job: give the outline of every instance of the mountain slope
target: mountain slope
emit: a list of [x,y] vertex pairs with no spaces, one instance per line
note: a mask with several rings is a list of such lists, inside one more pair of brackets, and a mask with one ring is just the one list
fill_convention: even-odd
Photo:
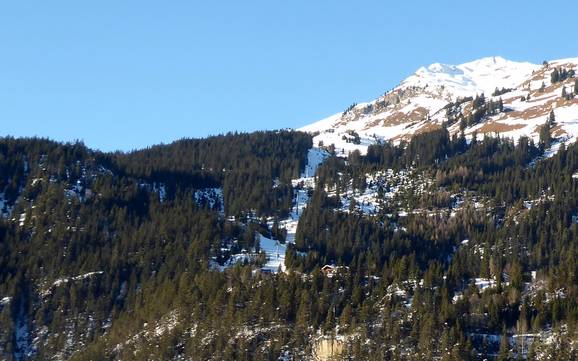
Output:
[[[102,153],[78,143],[62,144],[43,139],[0,138],[0,361],[65,360],[77,361],[111,360],[258,360],[489,360],[498,355],[501,360],[578,360],[578,143],[554,149],[568,139],[574,110],[571,65],[554,64],[529,70],[501,59],[488,59],[455,67],[433,65],[375,102],[352,108],[323,124],[327,131],[317,136],[335,136],[352,149],[387,138],[347,131],[348,125],[388,131],[380,122],[389,122],[400,130],[395,141],[371,145],[364,156],[354,152],[346,159],[312,143],[312,134],[289,131],[234,133],[202,139],[185,139],[128,153]],[[540,126],[539,143],[490,137],[468,142],[464,134],[527,116]],[[479,95],[494,86],[493,77],[518,90],[501,90],[493,97]],[[402,112],[413,109],[417,120],[413,121]],[[382,116],[391,117],[373,124],[367,122]],[[565,85],[566,97],[555,94]],[[528,120],[522,129],[534,127]]]
[[[327,146],[334,144],[340,154],[345,154],[355,149],[365,152],[369,144],[385,140],[396,142],[407,140],[414,135],[446,125],[452,135],[463,131],[469,138],[473,133],[499,135],[516,138],[527,135],[537,141],[539,137],[539,129],[545,122],[547,116],[553,110],[556,118],[555,137],[564,141],[574,141],[578,131],[578,100],[573,98],[578,90],[575,85],[574,72],[578,63],[578,58],[556,60],[540,65],[510,61],[500,57],[489,57],[456,66],[436,63],[419,69],[393,89],[371,102],[351,106],[347,110],[306,126],[299,130],[317,134],[314,140],[316,146],[320,142]],[[501,109],[485,109],[481,111],[480,103],[473,104],[476,97],[484,94],[482,105],[501,104]]]

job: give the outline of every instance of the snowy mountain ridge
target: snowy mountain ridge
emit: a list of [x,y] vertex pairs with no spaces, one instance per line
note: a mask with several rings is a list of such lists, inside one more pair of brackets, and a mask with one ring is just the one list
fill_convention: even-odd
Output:
[[454,100],[459,96],[464,97],[482,93],[490,94],[498,87],[513,88],[521,84],[534,71],[538,70],[540,66],[534,64],[509,61],[501,57],[488,57],[456,66],[444,64],[435,63],[426,68],[422,67],[414,74],[401,83],[401,87],[424,87],[428,86],[443,87],[446,95]]
[[[556,136],[564,142],[574,141],[578,132],[578,102],[575,96],[578,91],[574,74],[578,64],[578,58],[554,60],[540,65],[524,62],[517,62],[498,57],[488,57],[458,65],[436,63],[420,68],[396,87],[369,103],[355,104],[344,111],[301,128],[300,130],[316,134],[314,144],[327,146],[334,145],[338,154],[345,155],[356,149],[365,152],[368,146],[378,141],[390,140],[396,143],[417,134],[438,128],[445,124],[452,135],[462,131],[470,138],[474,133],[506,136],[517,139],[521,136],[528,136],[537,141],[540,127],[551,110],[555,112],[557,121]],[[500,102],[504,105],[500,111],[477,114],[474,123],[469,119],[478,110],[473,105],[473,99],[484,93],[485,101]],[[556,72],[566,71],[568,75],[557,81],[552,75]]]

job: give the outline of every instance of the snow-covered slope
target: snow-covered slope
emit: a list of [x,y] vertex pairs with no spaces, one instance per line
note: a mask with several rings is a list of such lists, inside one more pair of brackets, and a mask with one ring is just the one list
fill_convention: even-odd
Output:
[[[568,93],[575,94],[575,77],[571,76],[560,82],[551,83],[551,74],[555,69],[578,70],[578,58],[555,60],[542,65],[510,61],[500,57],[488,57],[459,65],[435,64],[421,68],[390,91],[371,102],[356,105],[344,112],[339,113],[299,129],[316,134],[314,145],[335,146],[337,154],[347,155],[351,150],[358,149],[363,153],[369,145],[379,140],[390,140],[397,142],[403,139],[407,140],[415,134],[435,129],[445,123],[453,134],[464,128],[455,119],[456,114],[465,118],[473,113],[472,101],[462,99],[484,94],[487,101],[503,101],[503,111],[485,116],[474,124],[468,124],[464,130],[466,134],[496,134],[516,138],[524,135],[538,139],[538,129],[552,109],[555,113],[557,122],[556,135],[562,141],[574,141],[578,132],[578,96],[567,98],[562,97],[562,87]],[[496,89],[505,89],[503,93],[492,96]],[[449,108],[453,113],[454,119],[450,119]]]

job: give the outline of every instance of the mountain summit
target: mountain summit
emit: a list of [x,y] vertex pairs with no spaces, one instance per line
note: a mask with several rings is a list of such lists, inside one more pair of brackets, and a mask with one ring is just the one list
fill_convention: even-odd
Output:
[[448,96],[454,98],[457,96],[469,96],[479,93],[486,93],[490,94],[498,87],[514,88],[523,82],[529,76],[541,67],[530,63],[522,63],[510,61],[500,57],[488,57],[456,66],[454,65],[435,63],[426,68],[422,67],[413,75],[406,79],[401,85],[405,87],[426,87],[430,86],[437,87],[444,87]]
[[316,134],[316,144],[333,145],[344,154],[356,149],[364,152],[368,145],[380,141],[390,140],[395,143],[410,138],[414,135],[444,126],[453,134],[464,132],[469,139],[474,134],[500,135],[515,138],[525,135],[538,141],[540,128],[553,110],[557,124],[553,131],[560,141],[569,142],[574,141],[578,132],[578,100],[574,98],[578,91],[578,84],[574,76],[578,62],[578,58],[556,60],[545,62],[541,65],[512,61],[499,57],[487,57],[459,65],[435,63],[419,69],[393,89],[369,103],[353,104],[344,111],[299,129]]

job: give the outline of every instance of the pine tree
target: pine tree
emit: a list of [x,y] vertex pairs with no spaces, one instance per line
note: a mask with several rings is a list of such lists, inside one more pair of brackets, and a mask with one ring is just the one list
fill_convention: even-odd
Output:
[[352,310],[350,304],[347,304],[343,310],[340,317],[339,322],[341,329],[345,330],[346,331],[350,328],[351,324],[352,316]]
[[297,311],[296,320],[296,325],[302,329],[307,329],[311,318],[311,304],[309,294],[307,291],[301,291],[301,297],[299,307]]
[[558,68],[556,68],[552,71],[551,76],[551,83],[554,84],[560,81],[560,72]]
[[510,267],[510,273],[511,281],[510,279],[511,287],[512,287],[520,291],[522,291],[523,282],[522,275],[522,268],[520,264],[517,260],[515,260]]
[[539,341],[535,339],[534,339],[531,344],[530,343],[529,349],[526,355],[526,360],[529,361],[536,361],[538,344]]
[[543,150],[549,148],[551,144],[552,140],[550,123],[551,122],[547,121],[546,122],[540,129],[539,136],[539,142],[540,146]]
[[504,333],[501,338],[500,347],[498,355],[496,359],[498,361],[512,361],[513,359],[512,355],[510,351],[510,346],[507,335]]

